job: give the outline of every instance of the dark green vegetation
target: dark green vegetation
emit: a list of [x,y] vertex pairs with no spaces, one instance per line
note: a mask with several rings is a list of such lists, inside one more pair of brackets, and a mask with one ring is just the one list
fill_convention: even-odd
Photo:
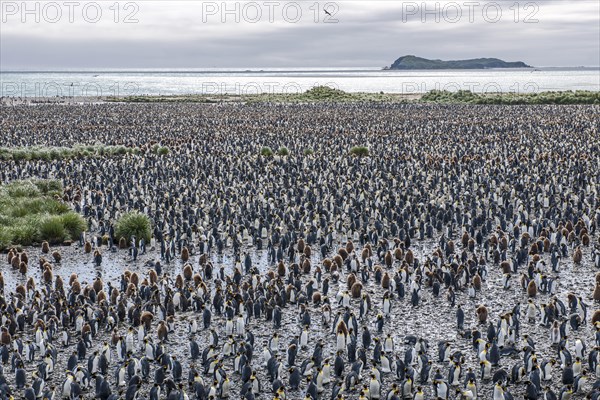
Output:
[[551,92],[527,93],[478,94],[468,91],[448,92],[450,91],[430,91],[421,98],[421,102],[457,104],[496,104],[513,105],[526,104],[530,105],[543,104],[600,104],[600,92],[582,91]]
[[508,62],[495,58],[482,58],[462,60],[454,60],[446,61],[435,59],[437,60],[432,60],[414,56],[415,55],[408,55],[399,58],[393,63],[389,69],[396,70],[451,69],[478,69],[501,68],[530,68],[530,66],[522,62]]
[[261,155],[265,157],[269,157],[273,156],[274,152],[273,151],[270,147],[266,146],[265,146],[261,148],[260,153]]
[[369,155],[369,151],[368,147],[364,146],[355,146],[350,149],[350,153],[353,155],[362,157],[367,156]]
[[136,211],[123,214],[118,220],[116,224],[115,231],[116,241],[123,237],[129,242],[132,236],[135,236],[136,240],[144,239],[149,244],[151,237],[151,223],[148,216]]
[[288,148],[284,146],[283,146],[278,149],[277,154],[281,156],[288,156],[290,153]]
[[0,147],[0,159],[20,161],[21,160],[43,160],[47,161],[63,159],[95,157],[131,154],[138,154],[141,150],[135,148],[118,145],[119,146],[91,145],[87,146],[81,145],[76,145],[72,147],[46,147],[42,146],[22,147]]
[[86,227],[84,219],[61,200],[63,189],[62,185],[59,181],[51,180],[29,180],[25,181],[16,181],[6,185],[0,186],[0,251],[12,246],[26,246],[46,241],[52,244],[59,244],[67,240],[77,240]]

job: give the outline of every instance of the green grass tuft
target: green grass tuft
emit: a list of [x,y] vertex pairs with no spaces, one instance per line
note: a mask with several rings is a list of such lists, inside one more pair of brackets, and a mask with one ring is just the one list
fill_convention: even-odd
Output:
[[364,157],[369,155],[369,151],[368,147],[364,146],[355,146],[350,149],[350,153],[356,156]]
[[266,146],[261,148],[260,153],[263,156],[268,157],[273,156],[274,152],[273,151],[270,147]]
[[278,149],[277,154],[281,156],[288,156],[290,153],[288,148],[284,146],[283,146]]
[[124,237],[129,241],[133,235],[138,240],[144,238],[147,243],[149,243],[151,236],[151,225],[149,217],[147,215],[134,211],[122,215],[116,223],[115,232],[116,238]]
[[0,187],[0,251],[12,246],[28,246],[45,240],[58,245],[67,239],[76,240],[86,227],[84,219],[60,199],[63,194],[63,187],[61,181],[33,179],[24,181],[15,181]]

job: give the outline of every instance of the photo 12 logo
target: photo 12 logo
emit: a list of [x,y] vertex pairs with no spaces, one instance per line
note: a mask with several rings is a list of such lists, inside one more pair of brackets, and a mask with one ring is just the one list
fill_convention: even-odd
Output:
[[259,2],[253,1],[245,2],[233,1],[235,2],[223,1],[219,2],[215,1],[204,1],[201,5],[202,23],[218,22],[223,23],[257,23],[261,22],[274,23],[282,22],[291,23],[307,22],[320,23],[338,23],[339,19],[340,5],[335,2],[323,2],[287,1],[283,2],[275,1],[267,1]]
[[0,86],[0,97],[14,97],[33,99],[56,99],[60,98],[67,99],[133,96],[139,94],[140,90],[139,85],[134,82],[114,82],[108,81],[100,83],[92,82],[81,82],[69,83],[54,81],[25,82],[3,81]]
[[455,2],[457,1],[433,2],[424,2],[406,1],[402,3],[402,23],[418,21],[423,23],[432,22],[438,23],[442,22],[451,23],[456,23],[463,22],[474,23],[482,21],[489,23],[496,23],[504,20],[511,21],[515,23],[537,23],[540,21],[535,17],[538,15],[540,7],[536,2],[485,1],[483,2],[473,1]]
[[106,21],[111,21],[115,23],[126,23],[130,24],[139,22],[138,16],[140,8],[138,2],[107,2],[103,1],[99,2],[89,2],[67,1],[60,2],[52,1],[0,1],[0,20],[4,23],[18,22],[21,23],[47,23],[51,24],[68,22],[69,23],[84,22],[93,24]]

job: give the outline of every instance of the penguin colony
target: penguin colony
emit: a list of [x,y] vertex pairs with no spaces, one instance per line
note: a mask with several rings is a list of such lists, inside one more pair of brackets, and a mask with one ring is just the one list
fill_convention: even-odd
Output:
[[[5,254],[0,277],[0,399],[324,399],[598,399],[600,391],[600,274],[600,194],[600,114],[597,106],[459,106],[378,104],[256,105],[233,104],[211,105],[176,104],[172,105],[17,106],[0,108],[3,146],[94,144],[137,146],[141,153],[72,160],[0,161],[0,182],[32,177],[62,179],[66,201],[86,217],[90,230],[72,247],[41,245],[24,249],[13,248]],[[123,212],[136,209],[152,217],[152,242],[114,238],[114,223]],[[270,158],[258,156],[261,146],[288,146],[291,156]],[[347,154],[351,145],[368,144],[372,156],[357,159]],[[158,156],[150,150],[156,142],[171,148],[167,156]]]

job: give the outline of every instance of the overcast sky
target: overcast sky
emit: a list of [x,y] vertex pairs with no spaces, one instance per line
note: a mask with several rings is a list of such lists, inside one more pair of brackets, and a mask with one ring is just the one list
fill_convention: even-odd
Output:
[[0,0],[0,66],[1,70],[20,69],[107,68],[213,68],[302,67],[380,67],[391,64],[400,55],[412,54],[428,58],[461,59],[480,57],[496,57],[509,61],[522,61],[535,66],[600,66],[600,0],[478,1],[355,1],[271,1],[239,2],[163,1],[141,0],[129,2],[79,0],[69,5],[68,1],[42,2],[28,1],[25,10],[22,1]]

